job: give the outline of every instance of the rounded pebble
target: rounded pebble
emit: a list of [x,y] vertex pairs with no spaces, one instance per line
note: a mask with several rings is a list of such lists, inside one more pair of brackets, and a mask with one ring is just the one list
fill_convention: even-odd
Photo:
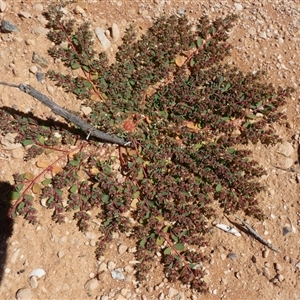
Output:
[[118,248],[118,253],[121,255],[125,253],[127,251],[128,247],[124,245],[120,245]]
[[38,281],[36,276],[33,276],[29,279],[29,283],[32,289],[33,288],[34,289],[38,287]]
[[119,268],[120,269],[116,269],[112,271],[111,270],[111,275],[113,279],[120,280],[124,280],[125,278],[124,274],[123,274],[121,269]]
[[97,279],[92,279],[88,281],[87,281],[85,285],[84,284],[84,288],[91,291],[97,289],[97,288],[99,285],[99,283]]
[[110,270],[113,270],[115,268],[116,264],[115,262],[111,261],[110,260],[107,264],[107,268]]
[[32,298],[32,292],[30,288],[22,288],[17,291],[16,296],[17,300],[31,300]]

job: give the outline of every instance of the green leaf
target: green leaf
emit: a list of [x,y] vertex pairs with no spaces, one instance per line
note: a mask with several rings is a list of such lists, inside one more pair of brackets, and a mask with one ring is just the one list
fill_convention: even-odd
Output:
[[164,250],[163,254],[167,255],[171,254],[171,248],[169,247]]
[[20,213],[22,213],[22,209],[24,208],[25,204],[26,203],[22,202],[17,206],[17,211]]
[[13,200],[19,199],[21,195],[21,193],[16,191],[12,191],[14,192],[11,192],[10,199]]
[[15,191],[18,192],[19,192],[23,189],[24,185],[25,184],[17,184],[19,185],[15,186]]
[[197,41],[197,46],[198,48],[202,45],[203,41],[200,37],[198,37],[196,43]]
[[140,241],[139,246],[141,248],[145,248],[146,240],[146,238],[144,238]]
[[225,85],[226,86],[220,89],[224,92],[228,90],[231,86],[231,85],[232,84],[228,83]]
[[195,64],[195,61],[196,60],[192,59],[190,61],[190,65],[192,68]]
[[171,236],[175,243],[178,243],[179,239],[177,236],[173,235],[171,235]]
[[156,240],[156,245],[159,246],[160,246],[164,243],[165,239],[164,238],[159,236]]
[[82,69],[86,71],[86,72],[90,72],[90,70],[88,66],[84,65],[83,64]]
[[234,148],[228,148],[227,151],[229,154],[234,154],[236,151],[236,149]]
[[180,243],[176,244],[174,246],[175,249],[180,251],[184,250],[184,244]]
[[201,148],[204,144],[201,142],[202,143],[198,143],[193,146],[194,149],[196,150]]
[[29,201],[33,201],[34,197],[32,195],[26,194],[24,195],[24,199]]
[[211,29],[211,33],[213,36],[216,32],[216,29],[217,28],[213,27]]
[[261,99],[256,105],[256,108],[258,108],[262,106],[263,102]]
[[22,146],[25,146],[30,145],[34,143],[32,140],[27,139],[20,142],[24,145]]
[[251,122],[247,122],[242,125],[244,128],[250,127],[248,126],[251,125]]
[[247,118],[252,119],[256,119],[257,118],[256,115],[252,114],[248,114],[247,117]]
[[104,194],[102,197],[102,202],[104,203],[108,203],[109,199],[109,195]]
[[113,220],[110,219],[106,220],[103,224],[104,226],[108,226],[111,222]]
[[45,186],[49,185],[51,183],[52,179],[50,178],[48,179],[46,179],[42,181],[42,184]]
[[45,138],[43,136],[39,135],[38,137],[38,141],[42,144],[44,144],[45,140]]
[[140,194],[140,191],[136,191],[133,195],[133,199],[135,199],[139,198]]
[[78,166],[80,162],[79,160],[71,160],[70,163],[72,166]]
[[76,62],[71,64],[71,68],[74,70],[80,68],[80,64],[79,64]]
[[78,185],[76,184],[75,184],[70,188],[70,192],[74,194],[75,193],[76,193],[78,189]]
[[222,185],[219,183],[216,187],[216,189],[215,187],[216,192],[221,192],[222,190]]

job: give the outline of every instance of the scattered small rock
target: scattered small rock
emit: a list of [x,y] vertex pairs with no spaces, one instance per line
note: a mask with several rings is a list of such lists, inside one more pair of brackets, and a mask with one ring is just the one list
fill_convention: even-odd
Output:
[[278,153],[282,154],[287,157],[292,155],[294,153],[294,149],[291,143],[290,143],[286,141],[287,142],[283,142],[279,147],[277,151]]
[[120,245],[118,248],[118,253],[121,255],[125,253],[127,251],[128,247],[124,245]]
[[278,263],[275,263],[275,269],[277,272],[281,272],[283,269],[282,265]]
[[46,36],[48,33],[49,31],[50,30],[46,28],[41,26],[37,26],[37,27],[32,28],[31,32],[36,35],[39,36]]
[[81,6],[77,5],[74,10],[75,14],[78,14],[85,15],[85,11],[84,10]]
[[17,14],[22,18],[27,18],[25,19],[32,18],[31,14],[27,12],[23,11],[21,11]]
[[291,158],[286,158],[283,163],[282,167],[285,169],[288,169],[292,167],[294,163],[294,160]]
[[109,47],[110,49],[111,44],[107,37],[106,36],[104,32],[105,32],[102,28],[98,27],[96,29],[95,27],[95,32],[97,36],[97,37],[99,40],[104,51],[108,49]]
[[113,23],[112,26],[111,31],[112,37],[115,43],[120,37],[120,30],[117,24],[115,23]]
[[18,149],[13,149],[11,152],[13,158],[18,159],[23,159],[24,157],[24,152],[23,148],[16,148]]
[[85,283],[84,288],[90,291],[94,290],[98,288],[99,284],[98,280],[94,278],[95,279],[92,279],[86,282],[86,285]]
[[299,262],[295,265],[299,270],[300,268],[300,262]]
[[268,268],[266,267],[264,267],[263,270],[263,275],[268,278],[270,277],[270,272]]
[[270,251],[271,250],[268,249],[264,250],[262,254],[263,258],[267,258],[270,252]]
[[173,298],[175,296],[179,293],[178,290],[174,289],[176,288],[170,287],[168,292],[168,296],[169,298]]
[[38,72],[36,74],[36,78],[40,83],[44,78],[44,73]]
[[31,287],[31,288],[36,289],[38,286],[38,281],[36,276],[32,276],[31,278],[30,276],[29,283]]
[[39,71],[38,70],[37,66],[31,66],[29,69],[30,72],[34,74],[35,74]]
[[85,106],[81,106],[81,111],[85,114],[83,115],[88,116],[92,111],[91,107]]
[[35,276],[39,278],[43,277],[46,273],[44,269],[40,268],[36,268],[38,269],[34,269],[29,275],[29,277]]
[[292,229],[288,226],[284,227],[283,228],[282,233],[283,231],[283,236],[287,235],[288,233],[292,232]]
[[57,255],[59,258],[63,258],[61,257],[65,256],[65,251],[61,250],[60,249],[57,253]]
[[229,253],[227,256],[227,258],[234,260],[239,256],[235,253]]
[[32,59],[32,63],[35,63],[39,65],[43,68],[47,68],[48,66],[48,62],[44,57],[40,55],[36,52],[33,52]]
[[121,268],[117,269],[116,269],[112,271],[111,270],[111,275],[113,279],[120,280],[124,280],[125,278],[124,274],[122,272]]
[[235,274],[234,274],[237,279],[241,279],[242,275],[241,272],[235,272]]
[[239,11],[241,11],[243,8],[243,6],[239,3],[234,3],[235,9]]
[[15,32],[19,31],[18,27],[12,23],[8,21],[3,19],[1,22],[1,31],[5,33]]
[[36,4],[34,4],[33,7],[34,10],[42,12],[44,9],[43,5],[38,3]]
[[31,300],[32,298],[32,293],[30,288],[22,288],[17,291],[16,296],[17,300]]
[[254,263],[258,262],[257,261],[256,257],[254,255],[251,257],[251,261]]
[[115,262],[111,261],[110,260],[107,264],[107,268],[110,270],[113,270],[115,268],[116,264]]
[[284,280],[284,276],[281,274],[277,274],[276,277],[279,281],[280,282],[282,282]]
[[7,3],[3,1],[1,1],[0,4],[0,12],[4,12],[5,11],[7,7]]
[[107,266],[106,263],[103,262],[99,265],[98,270],[99,273],[107,270]]

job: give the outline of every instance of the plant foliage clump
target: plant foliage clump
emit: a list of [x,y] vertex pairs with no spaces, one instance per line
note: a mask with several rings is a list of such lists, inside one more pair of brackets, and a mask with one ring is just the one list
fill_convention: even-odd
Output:
[[[80,229],[87,230],[91,210],[95,207],[100,207],[101,232],[96,255],[104,255],[106,246],[112,239],[112,233],[116,231],[127,232],[137,241],[136,258],[139,262],[136,267],[139,279],[145,279],[152,259],[158,251],[162,253],[162,263],[167,277],[170,281],[179,280],[197,290],[205,291],[207,287],[202,279],[203,275],[202,263],[206,258],[196,249],[207,244],[205,237],[210,231],[208,220],[216,215],[211,203],[217,202],[228,215],[239,210],[258,218],[264,218],[255,196],[264,188],[257,180],[265,172],[257,163],[249,158],[252,152],[240,149],[239,145],[259,142],[272,145],[278,141],[278,137],[270,125],[284,117],[277,110],[293,90],[289,88],[275,88],[263,81],[263,72],[245,74],[239,70],[223,63],[224,58],[230,53],[231,46],[227,43],[228,33],[236,19],[234,15],[211,22],[205,17],[201,18],[194,29],[186,17],[160,17],[149,30],[138,39],[134,26],[130,26],[125,34],[114,63],[110,64],[105,52],[98,54],[94,51],[93,36],[88,23],[77,25],[74,20],[66,20],[58,7],[50,6],[45,14],[50,31],[47,37],[55,44],[49,51],[51,56],[62,61],[72,72],[66,75],[52,71],[48,71],[48,76],[67,91],[73,93],[93,110],[88,121],[101,130],[118,135],[131,141],[131,147],[105,148],[109,155],[97,155],[95,142],[91,141],[92,153],[86,142],[77,146],[77,154],[71,158],[67,150],[61,157],[69,159],[60,172],[53,172],[53,164],[45,168],[44,173],[50,172],[52,177],[44,180],[40,198],[47,198],[47,205],[54,210],[53,219],[62,223],[64,210],[73,210]],[[8,130],[19,132],[18,140],[24,144],[33,143],[28,153],[29,158],[40,154],[46,146],[56,146],[64,141],[77,144],[78,135],[59,128],[54,122],[39,125],[28,117],[25,131],[24,119],[1,111],[0,127],[4,129],[9,118],[13,127]],[[16,176],[16,187],[14,199],[19,199],[12,212],[22,214],[31,221],[35,222],[31,194],[21,193],[25,180],[25,174]],[[84,179],[79,176],[79,170],[84,170],[89,175]],[[63,195],[66,191],[68,198],[67,205],[63,204]],[[33,187],[38,178],[30,178],[29,185]]]

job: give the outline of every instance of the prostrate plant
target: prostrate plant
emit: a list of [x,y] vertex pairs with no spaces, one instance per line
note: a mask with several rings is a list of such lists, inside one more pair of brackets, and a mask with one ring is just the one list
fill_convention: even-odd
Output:
[[[134,26],[130,26],[126,32],[113,64],[109,63],[105,52],[96,55],[93,46],[93,35],[87,22],[77,26],[74,20],[66,20],[58,7],[50,6],[45,14],[50,31],[48,37],[55,45],[49,51],[51,56],[62,61],[66,67],[75,71],[70,76],[51,71],[47,75],[67,91],[75,94],[93,109],[88,121],[100,130],[117,135],[131,141],[131,147],[118,147],[118,156],[113,146],[106,148],[107,153],[97,155],[95,141],[90,141],[92,152],[84,144],[76,156],[69,160],[63,169],[46,182],[41,197],[48,199],[47,203],[50,208],[54,208],[54,220],[62,222],[64,210],[74,210],[80,229],[86,230],[92,209],[101,205],[101,235],[96,252],[97,256],[105,255],[105,247],[112,239],[112,233],[117,231],[130,233],[137,242],[136,258],[139,262],[136,267],[139,280],[146,279],[151,261],[158,251],[162,253],[162,261],[167,278],[172,281],[179,279],[185,284],[200,291],[205,291],[207,287],[203,279],[203,262],[205,258],[199,251],[199,247],[208,245],[204,236],[210,232],[209,219],[216,215],[211,204],[216,200],[226,213],[230,214],[240,210],[259,219],[264,217],[255,196],[264,188],[256,179],[265,173],[258,163],[249,159],[251,151],[239,150],[237,145],[260,142],[273,145],[279,139],[270,125],[284,117],[276,109],[283,104],[293,89],[275,88],[263,81],[263,73],[246,74],[221,62],[229,54],[231,47],[226,41],[236,17],[230,16],[210,23],[207,17],[200,18],[195,30],[185,17],[161,17],[138,41]],[[10,131],[20,132],[18,140],[25,144],[29,140],[40,147],[56,140],[56,145],[62,142],[54,131],[76,141],[77,137],[54,125],[29,124],[24,128],[24,120],[14,115],[16,119]],[[23,195],[14,212],[27,215],[29,203]],[[29,158],[41,153],[32,146],[28,154]],[[23,176],[17,175],[16,181],[19,194]],[[80,178],[78,173],[83,169],[90,177]],[[68,194],[68,205],[63,205],[63,192]],[[0,124],[3,131],[8,121]],[[10,114],[1,112],[7,119]]]

